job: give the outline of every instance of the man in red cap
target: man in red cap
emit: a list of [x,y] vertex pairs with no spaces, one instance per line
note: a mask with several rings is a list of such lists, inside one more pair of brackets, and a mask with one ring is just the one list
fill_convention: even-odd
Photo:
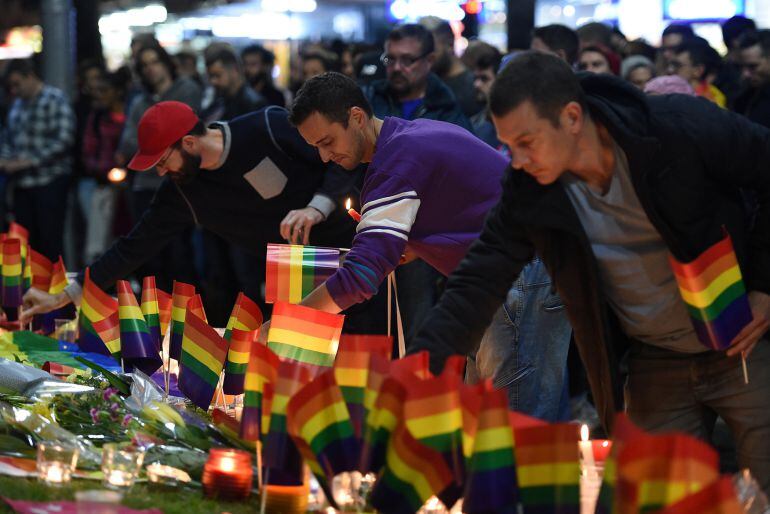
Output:
[[[216,122],[206,127],[188,105],[178,102],[159,102],[147,110],[138,126],[138,150],[127,166],[140,172],[154,168],[162,176],[166,176],[147,211],[128,235],[120,239],[103,255],[89,266],[91,279],[99,286],[105,288],[129,274],[163,248],[170,237],[192,226],[203,227],[252,254],[251,267],[264,266],[267,242],[282,242],[281,221],[290,213],[310,209],[318,213],[318,224],[312,231],[314,245],[350,246],[355,224],[341,209],[335,209],[335,200],[346,195],[352,176],[337,166],[327,166],[289,123],[287,110],[273,106],[236,118],[229,122]],[[53,310],[71,302],[80,303],[82,274],[62,294],[50,295],[31,288],[24,298],[25,318]],[[288,238],[296,238],[298,231],[289,226]],[[244,292],[254,298],[262,296],[258,290]]]

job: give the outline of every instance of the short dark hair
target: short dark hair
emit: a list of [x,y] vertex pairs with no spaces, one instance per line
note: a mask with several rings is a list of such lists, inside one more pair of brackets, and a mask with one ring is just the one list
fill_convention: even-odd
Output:
[[770,56],[770,30],[764,29],[762,30],[747,32],[742,35],[739,40],[739,45],[741,49],[746,49],[758,45],[759,45],[764,56]]
[[685,39],[693,38],[695,35],[691,25],[687,23],[676,22],[670,24],[663,30],[662,35],[664,37],[670,35],[679,34]]
[[205,61],[205,65],[207,68],[218,62],[222,64],[224,67],[233,68],[240,70],[241,68],[241,63],[236,53],[229,49],[225,48],[222,48],[206,55]]
[[431,30],[432,33],[437,40],[441,41],[444,45],[449,46],[453,45],[455,37],[452,29],[450,23],[444,20],[442,20],[434,26]]
[[143,75],[141,58],[144,53],[148,51],[154,51],[160,61],[168,71],[171,76],[172,80],[176,80],[177,76],[177,69],[172,58],[164,48],[159,43],[155,42],[143,46],[137,51],[134,64],[135,69],[139,76],[144,89],[151,92],[152,86],[145,80]]
[[400,41],[406,38],[412,38],[418,40],[421,46],[421,52],[423,55],[427,55],[433,52],[435,48],[433,36],[431,32],[423,26],[419,24],[404,24],[395,28],[388,34],[387,41]]
[[338,62],[335,54],[323,51],[315,50],[302,54],[301,58],[303,63],[312,60],[318,60],[323,66],[325,71],[338,71]]
[[694,66],[704,66],[704,72],[700,78],[703,79],[707,75],[718,70],[722,63],[721,57],[716,50],[711,47],[705,39],[696,37],[695,38],[687,39],[681,44],[674,49],[675,54],[688,53],[691,61]]
[[747,32],[756,31],[756,23],[752,19],[737,15],[730,18],[723,23],[721,27],[724,42],[728,49],[731,49],[731,43],[738,38]]
[[13,72],[26,76],[33,75],[39,79],[41,78],[38,62],[32,58],[28,58],[24,59],[12,59],[5,68],[5,79],[7,80]]
[[485,70],[491,68],[496,75],[498,71],[502,60],[502,54],[497,48],[491,47],[493,51],[484,52],[479,55],[474,65],[475,69]]
[[564,106],[571,101],[578,102],[585,110],[587,105],[584,92],[576,75],[568,64],[554,55],[531,51],[527,51],[519,54],[510,60],[498,75],[492,86],[489,101],[490,110],[495,117],[503,117],[527,101],[532,103],[538,115],[549,120],[555,127],[559,127],[559,116]]
[[343,74],[336,72],[327,72],[307,80],[299,90],[291,107],[289,118],[290,123],[295,126],[299,125],[315,112],[317,112],[333,122],[338,122],[347,127],[351,107],[360,107],[369,117],[373,116],[372,108],[362,91],[355,81]]
[[274,65],[275,61],[275,56],[273,52],[258,44],[254,44],[246,47],[241,51],[241,59],[248,55],[256,54],[261,56],[262,62],[267,65],[270,66]]
[[612,29],[610,26],[600,22],[589,22],[577,28],[576,33],[580,41],[580,45],[599,44],[610,48],[612,41]]
[[535,27],[531,37],[541,39],[546,46],[555,52],[559,50],[564,51],[566,58],[570,64],[574,64],[578,59],[579,39],[577,33],[565,25],[555,24],[539,27]]

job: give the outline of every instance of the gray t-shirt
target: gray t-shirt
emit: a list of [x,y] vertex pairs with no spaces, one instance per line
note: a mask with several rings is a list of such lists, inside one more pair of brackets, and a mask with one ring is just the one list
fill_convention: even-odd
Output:
[[615,145],[615,166],[608,191],[603,195],[572,174],[565,174],[561,180],[587,235],[597,261],[604,292],[624,331],[628,336],[648,344],[680,352],[697,353],[707,350],[697,338],[668,260],[668,249],[641,206],[632,184],[627,159],[621,148]]

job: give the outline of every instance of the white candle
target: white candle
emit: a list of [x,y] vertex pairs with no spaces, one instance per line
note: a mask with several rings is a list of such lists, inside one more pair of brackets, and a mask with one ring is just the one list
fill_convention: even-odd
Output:
[[581,460],[581,471],[584,476],[590,471],[595,471],[596,466],[593,454],[592,444],[589,438],[589,430],[587,425],[583,424],[580,431],[581,439],[579,443],[579,449]]
[[64,467],[63,463],[57,462],[52,462],[44,464],[42,476],[44,481],[50,484],[60,484],[67,481],[68,475]]
[[129,487],[133,485],[134,478],[132,473],[126,471],[120,470],[112,470],[107,475],[106,479],[109,485],[117,487]]

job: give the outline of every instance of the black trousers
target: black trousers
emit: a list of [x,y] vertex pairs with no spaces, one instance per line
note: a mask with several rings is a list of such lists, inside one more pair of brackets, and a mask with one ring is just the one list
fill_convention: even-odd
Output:
[[53,261],[57,260],[63,249],[63,235],[70,179],[69,175],[55,178],[50,184],[44,186],[28,188],[21,188],[16,186],[13,195],[13,210],[16,222],[22,225],[29,230],[31,247]]

